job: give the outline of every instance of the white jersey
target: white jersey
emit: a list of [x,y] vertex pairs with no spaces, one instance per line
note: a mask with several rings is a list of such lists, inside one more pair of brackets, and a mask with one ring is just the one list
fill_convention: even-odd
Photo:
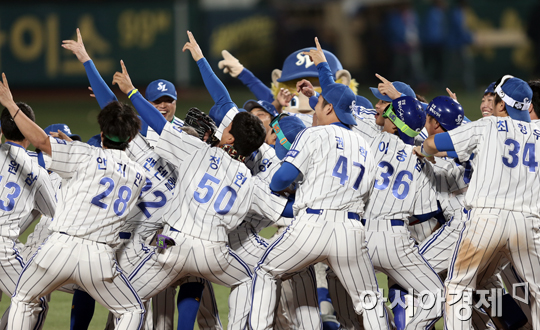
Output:
[[362,215],[368,198],[373,185],[374,167],[373,157],[368,144],[363,138],[352,131],[341,126],[333,124],[307,128],[299,133],[283,161],[288,162],[295,166],[304,176],[297,189],[294,206],[295,214],[300,210],[307,208],[349,211]]
[[[149,125],[147,129],[145,137],[148,142],[150,146],[155,147],[157,144],[158,139],[159,141],[159,134],[153,130]],[[175,116],[172,122],[173,124],[181,127],[184,126],[184,121],[180,119]]]
[[398,136],[385,132],[381,132],[378,127],[359,120],[357,126],[353,126],[353,130],[368,141],[376,164],[376,179],[369,200],[364,217],[370,220],[387,220],[398,219],[405,220],[410,216],[416,214],[426,214],[437,210],[436,195],[434,184],[433,169],[429,164],[417,158],[413,153],[413,146],[404,143]]
[[271,220],[276,220],[280,217],[287,200],[271,193],[268,184],[256,177],[252,177],[250,171],[243,163],[233,159],[222,148],[212,147],[197,138],[182,132],[181,127],[166,123],[155,151],[178,167],[179,179],[177,183],[177,192],[170,203],[175,207],[169,207],[165,213],[165,220],[169,226],[185,234],[206,240],[212,241],[227,242],[227,233],[238,226],[249,212],[255,212]]
[[460,163],[451,158],[443,157],[436,157],[436,163],[432,165],[434,170],[437,194],[445,219],[449,220],[453,218],[461,221],[466,219],[464,211],[464,193],[468,186],[471,174],[471,166],[469,162]]
[[538,201],[540,194],[539,169],[538,162],[535,157],[537,148],[540,152],[540,126],[536,123],[530,123],[514,120],[509,117],[501,117],[489,116],[455,129],[448,132],[460,160],[466,160],[473,152],[475,156],[472,163],[474,172],[465,197],[466,208],[493,208],[528,213],[540,217],[540,211]]
[[177,182],[178,174],[175,167],[157,154],[142,135],[138,134],[136,138],[132,140],[126,152],[132,160],[143,166],[146,179],[146,183],[143,188],[136,207],[128,214],[125,226],[120,230],[123,232],[130,232],[138,235],[143,239],[147,238],[163,227],[162,216],[165,210],[167,202],[173,198],[174,193]]
[[97,148],[78,141],[70,142],[50,137],[52,156],[44,155],[45,164],[48,169],[55,172],[63,178],[68,180],[63,188],[63,198],[59,201],[56,214],[49,228],[51,231],[58,232],[81,238],[113,245],[117,243],[119,229],[124,225],[126,217],[134,207],[142,188],[145,184],[144,170],[142,166],[130,160],[126,153],[120,150]]
[[20,232],[20,222],[29,217],[34,209],[48,216],[54,216],[56,207],[56,200],[55,191],[46,170],[41,167],[27,154],[27,150],[21,146],[7,141],[0,146],[0,161],[2,165],[0,172],[0,235],[6,238],[17,239]]
[[311,114],[307,114],[292,112],[286,112],[288,115],[297,117],[302,120],[306,127],[311,127],[313,124],[313,115]]

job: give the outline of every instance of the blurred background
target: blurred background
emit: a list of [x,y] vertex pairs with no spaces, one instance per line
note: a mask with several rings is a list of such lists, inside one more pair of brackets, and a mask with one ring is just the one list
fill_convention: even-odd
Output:
[[[241,107],[247,99],[255,98],[239,81],[219,71],[217,67],[223,49],[229,50],[247,68],[270,87],[272,69],[281,69],[285,58],[294,51],[314,45],[314,36],[318,37],[323,47],[335,54],[360,85],[357,91],[377,103],[367,87],[379,84],[375,72],[391,80],[404,81],[429,100],[434,96],[446,94],[445,86],[455,91],[468,117],[474,120],[481,116],[479,106],[485,87],[506,73],[527,80],[540,78],[540,28],[534,23],[540,15],[540,0],[410,0],[230,0],[90,1],[27,1],[0,1],[0,71],[6,72],[15,101],[25,101],[33,107],[38,124],[43,127],[56,123],[65,123],[85,140],[100,132],[96,117],[100,109],[87,90],[88,83],[83,66],[72,53],[60,47],[62,39],[76,39],[75,28],[81,29],[86,48],[105,80],[110,84],[114,72],[120,70],[119,60],[123,59],[136,87],[143,91],[149,82],[161,78],[174,82],[178,91],[177,116],[183,119],[188,109],[194,105],[207,112],[214,103],[203,86],[197,66],[189,55],[180,51],[187,40],[186,30],[192,30],[209,62],[228,88],[234,101]],[[45,329],[67,328],[69,324],[70,296],[55,292]],[[216,287],[222,322],[226,325],[228,289]],[[106,311],[100,306],[91,328],[102,330]],[[0,305],[0,312],[6,309],[10,300],[5,296]],[[122,102],[128,100],[117,88],[111,86]],[[20,238],[24,243],[27,232]]]
[[[85,139],[98,132],[95,117],[97,108],[86,92],[87,81],[84,68],[70,52],[60,47],[62,39],[75,39],[75,28],[80,27],[88,52],[106,81],[110,82],[115,71],[120,69],[119,60],[124,60],[135,85],[143,90],[150,81],[161,78],[175,82],[179,92],[178,117],[194,105],[207,109],[213,103],[205,90],[197,67],[189,55],[180,51],[187,40],[186,29],[193,31],[205,55],[240,107],[252,95],[239,81],[216,70],[222,49],[227,49],[266,84],[270,85],[272,69],[281,68],[286,56],[301,48],[314,45],[313,38],[317,35],[323,47],[337,55],[343,65],[360,84],[359,93],[375,101],[367,87],[377,85],[376,72],[389,79],[407,82],[419,93],[431,97],[445,93],[445,87],[456,90],[469,118],[477,118],[479,101],[486,86],[506,73],[527,80],[540,77],[540,29],[534,23],[534,17],[540,17],[540,2],[536,0],[293,0],[221,0],[99,1],[95,0],[63,1],[48,1],[0,2],[0,70],[6,73],[16,98],[31,101],[37,106],[38,121],[49,118],[45,124],[76,119],[82,130],[93,129],[93,134],[79,133]],[[67,115],[64,107],[70,107]],[[47,116],[39,116],[40,110]]]

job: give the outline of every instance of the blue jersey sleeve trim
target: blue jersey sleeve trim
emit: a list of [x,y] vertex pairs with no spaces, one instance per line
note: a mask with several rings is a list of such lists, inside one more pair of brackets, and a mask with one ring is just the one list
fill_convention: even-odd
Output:
[[284,162],[281,166],[276,172],[272,178],[270,185],[270,190],[277,192],[282,191],[292,184],[297,177],[301,172],[292,164],[288,162]]
[[438,151],[454,151],[454,146],[449,134],[447,132],[443,133],[435,134],[434,138],[434,142],[436,147]]
[[317,69],[319,74],[319,79],[320,85],[323,90],[329,85],[335,82],[334,78],[328,63],[326,62],[322,62],[317,65]]

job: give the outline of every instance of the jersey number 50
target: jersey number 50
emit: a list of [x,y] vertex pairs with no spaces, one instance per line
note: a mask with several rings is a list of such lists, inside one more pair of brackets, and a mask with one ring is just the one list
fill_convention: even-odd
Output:
[[[118,197],[115,201],[113,205],[114,212],[118,216],[122,216],[127,208],[127,204],[132,196],[132,192],[130,188],[126,186],[120,186],[118,193]],[[108,209],[108,204],[100,201],[110,195],[114,188],[115,184],[112,179],[107,177],[103,177],[100,181],[100,185],[106,185],[107,189],[101,193],[92,198],[92,204],[104,209]]]
[[[231,209],[237,197],[237,192],[233,188],[229,186],[224,186],[219,193],[213,206],[215,211],[219,214],[224,215],[228,213]],[[214,188],[209,184],[213,183],[218,184],[222,181],[206,172],[205,174],[199,183],[197,188],[205,189],[206,193],[203,194],[197,191],[194,192],[194,198],[198,203],[204,204],[211,200],[213,196],[214,192]],[[229,192],[230,193],[230,197],[224,208],[221,208],[223,201]]]

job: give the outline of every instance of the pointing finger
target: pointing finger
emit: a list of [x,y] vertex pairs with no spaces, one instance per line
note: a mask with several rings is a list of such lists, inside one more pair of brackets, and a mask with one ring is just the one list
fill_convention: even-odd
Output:
[[123,61],[122,59],[120,62],[121,63],[122,71],[123,74],[127,74],[127,70]]
[[315,37],[316,48],[320,51],[322,51],[322,49],[319,42],[317,37]]
[[78,28],[76,29],[77,35],[77,42],[82,43],[82,37],[80,31],[80,29]]
[[377,78],[378,78],[384,83],[390,83],[390,81],[385,78],[377,73],[375,74]]

